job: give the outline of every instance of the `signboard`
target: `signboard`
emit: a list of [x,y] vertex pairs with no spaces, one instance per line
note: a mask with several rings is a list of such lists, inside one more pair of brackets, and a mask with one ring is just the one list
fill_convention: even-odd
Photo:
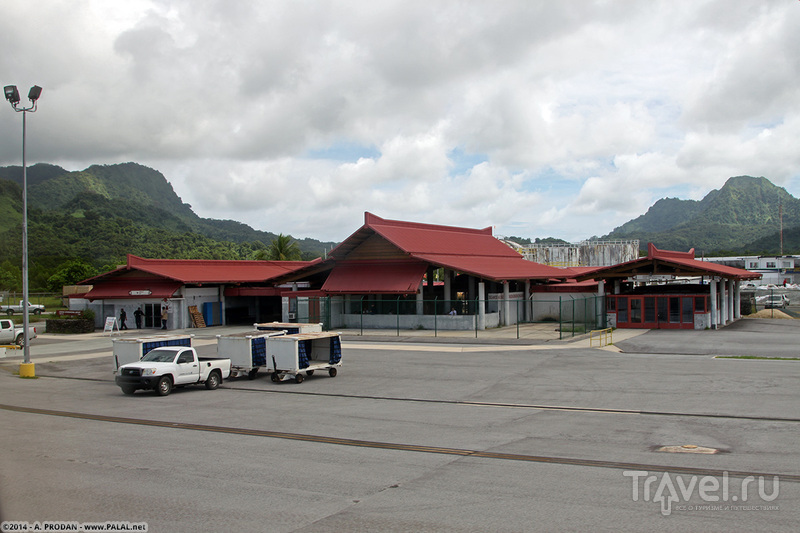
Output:
[[104,329],[104,332],[108,331],[109,332],[113,333],[113,330],[116,324],[117,327],[118,332],[119,330],[119,326],[118,326],[116,317],[112,316],[108,317],[106,317]]
[[147,296],[152,294],[153,293],[149,290],[144,289],[146,290],[133,290],[129,291],[129,295],[134,296]]

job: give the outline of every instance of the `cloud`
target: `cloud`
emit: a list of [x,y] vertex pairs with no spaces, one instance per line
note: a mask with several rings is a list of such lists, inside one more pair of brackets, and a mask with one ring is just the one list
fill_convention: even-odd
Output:
[[[224,2],[220,0],[42,0],[33,26],[26,9],[8,9],[0,23],[0,43],[13,52],[0,57],[7,83],[44,86],[39,112],[29,118],[28,158],[77,170],[95,163],[139,162],[160,170],[200,216],[236,219],[263,230],[340,241],[362,224],[364,210],[389,218],[475,227],[495,226],[498,233],[576,240],[602,234],[640,214],[664,194],[700,197],[735,174],[763,175],[781,185],[800,188],[796,142],[800,128],[800,26],[799,3],[768,0],[760,2],[584,1],[546,2],[417,1]],[[20,164],[19,115],[0,111],[0,165]]]

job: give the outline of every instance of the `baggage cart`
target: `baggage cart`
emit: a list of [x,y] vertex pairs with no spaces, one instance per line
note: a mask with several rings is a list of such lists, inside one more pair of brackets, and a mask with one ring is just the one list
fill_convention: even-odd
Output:
[[284,331],[288,334],[309,333],[318,333],[322,332],[322,323],[292,323],[272,322],[270,323],[257,323],[253,326],[260,331]]
[[319,332],[317,333],[301,333],[267,338],[266,343],[268,362],[272,369],[271,381],[278,382],[293,379],[298,383],[302,383],[305,378],[312,375],[317,371],[327,371],[330,377],[335,377],[342,365],[342,354],[340,334],[331,332]]
[[257,375],[259,368],[267,366],[266,357],[266,339],[270,337],[284,335],[285,331],[281,330],[269,331],[257,331],[253,331],[221,335],[217,335],[217,351],[218,357],[231,359],[231,377],[238,377],[246,374],[249,379],[254,379]]

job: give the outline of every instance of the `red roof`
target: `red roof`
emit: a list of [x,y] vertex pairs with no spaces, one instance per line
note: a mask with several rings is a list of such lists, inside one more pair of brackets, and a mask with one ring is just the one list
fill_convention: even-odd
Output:
[[339,262],[332,271],[323,285],[322,290],[328,293],[339,293],[362,294],[376,293],[391,294],[403,294],[416,292],[427,269],[427,264],[416,261],[392,262],[368,261]]
[[365,213],[365,224],[350,237],[330,252],[329,258],[341,260],[373,234],[377,234],[406,254],[408,258],[414,259],[493,280],[526,279],[563,279],[572,275],[568,271],[529,261],[509,246],[493,236],[491,228],[476,229],[381,219],[370,213]]
[[138,271],[181,282],[181,284],[226,283],[259,283],[309,265],[314,262],[300,261],[252,261],[230,260],[186,260],[164,259],[147,259],[128,254],[127,259],[127,265],[122,266],[113,271],[108,272],[81,282],[81,284],[91,284],[101,280],[116,277],[125,272]]

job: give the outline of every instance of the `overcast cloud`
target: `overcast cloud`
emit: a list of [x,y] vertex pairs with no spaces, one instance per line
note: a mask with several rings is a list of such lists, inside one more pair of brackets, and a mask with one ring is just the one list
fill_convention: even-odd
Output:
[[[577,241],[605,233],[642,213],[660,197],[698,199],[736,175],[764,176],[800,197],[800,2],[792,0],[429,1],[42,0],[7,4],[0,19],[0,83],[18,85],[23,96],[34,83],[44,87],[38,112],[28,118],[28,163],[47,162],[78,171],[90,165],[134,161],[161,171],[199,216],[242,221],[258,229],[339,242],[363,224],[364,210],[385,218],[474,227],[494,226],[496,234],[535,238],[552,236]],[[0,108],[0,166],[21,164],[21,116]]]

